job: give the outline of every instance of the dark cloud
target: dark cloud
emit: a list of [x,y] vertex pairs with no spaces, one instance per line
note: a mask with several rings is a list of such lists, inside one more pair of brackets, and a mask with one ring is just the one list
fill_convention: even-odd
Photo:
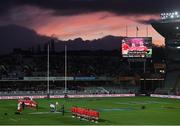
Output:
[[[53,38],[51,37],[44,36],[37,34],[34,30],[28,29],[28,28],[15,25],[9,25],[7,26],[0,26],[0,35],[1,33],[0,39],[2,43],[1,42],[0,51],[0,55],[3,54],[7,54],[13,51],[14,48],[19,48],[27,50],[28,49],[32,47],[34,47],[35,50],[37,50],[37,47],[40,45],[43,50],[43,45]],[[61,51],[64,50],[64,45],[67,44],[68,44],[68,49],[71,50],[109,50],[118,49],[119,47],[119,42],[121,41],[122,37],[108,36],[102,38],[93,40],[91,41],[84,41],[83,39],[79,38],[73,40],[63,41],[59,40],[58,44],[57,42],[56,45],[56,49],[57,51]],[[111,42],[111,44],[108,43]]]
[[108,11],[117,14],[125,15],[126,14],[156,14],[161,12],[168,11],[179,10],[180,0],[131,0],[1,0],[0,3],[0,14],[4,13],[9,9],[16,6],[21,5],[29,5],[41,7],[41,8],[55,10],[54,14],[61,15],[69,15],[87,13],[101,11]]

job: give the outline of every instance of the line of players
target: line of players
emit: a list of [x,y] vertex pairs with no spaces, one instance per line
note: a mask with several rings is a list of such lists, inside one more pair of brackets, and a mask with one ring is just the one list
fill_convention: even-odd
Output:
[[77,107],[73,107],[71,108],[72,116],[73,117],[74,117],[88,120],[94,122],[98,123],[99,118],[100,114],[98,111],[93,110],[84,108]]

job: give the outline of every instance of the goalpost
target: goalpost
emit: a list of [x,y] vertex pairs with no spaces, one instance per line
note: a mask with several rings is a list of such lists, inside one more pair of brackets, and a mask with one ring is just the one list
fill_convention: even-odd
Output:
[[65,45],[65,71],[64,76],[65,74],[64,83],[65,83],[64,87],[65,85],[64,90],[64,98],[65,98],[69,97],[66,95],[68,94],[67,89],[67,45]]
[[49,83],[49,44],[48,42],[47,49],[47,98],[50,98]]
[[[64,68],[65,66],[64,77],[64,84],[65,82],[64,89],[64,97],[67,98],[67,93],[68,95],[67,88],[67,45],[65,45],[65,56],[64,54],[65,58],[64,63],[65,63]],[[50,74],[49,65],[50,60],[49,55],[49,44],[48,42],[47,49],[47,98],[50,98],[50,88],[49,83],[50,81],[49,72]]]

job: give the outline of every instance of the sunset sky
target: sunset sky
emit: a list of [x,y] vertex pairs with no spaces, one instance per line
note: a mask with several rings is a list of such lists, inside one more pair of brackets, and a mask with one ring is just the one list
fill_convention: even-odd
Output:
[[80,37],[85,40],[97,39],[107,35],[126,36],[126,24],[128,31],[128,36],[136,36],[136,32],[137,26],[139,29],[138,36],[147,36],[147,26],[148,28],[148,35],[153,38],[153,43],[160,45],[164,45],[164,38],[160,35],[151,27],[150,22],[160,19],[159,14],[165,11],[173,11],[179,8],[180,2],[179,0],[129,0],[0,0],[0,26],[14,24],[25,27],[35,30],[39,34],[49,36],[54,36],[61,40],[65,40],[74,39]]

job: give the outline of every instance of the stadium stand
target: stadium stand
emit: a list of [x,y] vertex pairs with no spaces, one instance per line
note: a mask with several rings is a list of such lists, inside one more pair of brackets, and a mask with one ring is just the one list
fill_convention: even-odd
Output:
[[[148,61],[146,71],[150,73],[143,74],[142,64],[135,63],[130,65],[126,59],[122,59],[119,55],[119,51],[101,51],[93,52],[73,51],[68,53],[67,76],[73,78],[74,80],[68,80],[68,94],[112,94],[135,93],[141,93],[142,84],[145,82],[140,82],[140,78],[163,78],[163,75],[153,72],[154,70],[152,63]],[[47,83],[45,78],[47,77],[47,55],[43,53],[41,54],[19,54],[10,54],[6,56],[1,56],[0,63],[0,95],[30,95],[42,95],[46,94],[47,87]],[[64,52],[50,55],[50,77],[59,78],[64,77]],[[64,79],[56,80],[51,79],[50,82],[50,94],[54,95],[64,94]],[[135,80],[126,81],[114,81],[120,77],[126,77],[135,78]],[[87,80],[90,78],[96,80]],[[153,87],[151,91],[156,90]],[[32,79],[33,77],[38,80]],[[38,77],[44,79],[38,79]],[[82,80],[83,77],[86,80]],[[77,81],[76,79],[81,79]]]

